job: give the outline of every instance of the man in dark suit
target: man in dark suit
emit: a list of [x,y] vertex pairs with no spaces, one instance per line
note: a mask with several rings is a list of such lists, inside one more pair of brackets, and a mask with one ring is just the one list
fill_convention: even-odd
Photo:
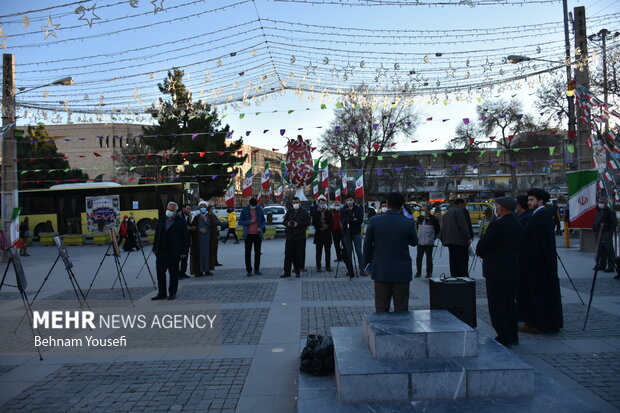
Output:
[[533,212],[525,228],[522,246],[524,261],[521,266],[521,275],[523,279],[523,289],[519,291],[519,317],[526,322],[519,330],[526,333],[535,334],[540,332],[557,333],[563,326],[563,315],[557,266],[557,258],[553,220],[545,206],[549,199],[549,194],[544,190],[533,188],[528,193],[528,205]]
[[306,236],[306,230],[310,223],[310,215],[301,206],[299,197],[294,197],[292,201],[292,209],[287,210],[283,222],[286,228],[285,254],[284,263],[284,274],[279,278],[286,278],[291,276],[291,266],[293,267],[297,278],[299,278],[303,266],[303,262],[305,254]]
[[600,241],[597,251],[596,263],[598,270],[602,270],[606,272],[614,272],[615,253],[613,240],[617,225],[617,220],[615,212],[609,208],[607,197],[600,197],[597,202],[596,213],[593,225],[593,230],[595,235]]
[[443,245],[448,247],[449,255],[450,273],[452,277],[467,277],[469,260],[468,250],[473,238],[473,233],[469,216],[466,210],[466,202],[463,198],[459,198],[454,201],[454,205],[445,213],[442,219],[442,223],[440,235],[440,239]]
[[316,268],[317,272],[321,272],[322,251],[325,250],[325,268],[327,272],[331,272],[331,247],[332,241],[331,228],[333,224],[332,213],[327,208],[327,201],[324,195],[321,195],[318,199],[318,208],[311,216],[312,224],[315,228],[314,243],[316,246]]
[[[191,204],[187,203],[183,205],[181,210],[178,215],[185,220],[187,224],[188,234],[188,245],[191,246],[191,234],[190,232],[192,219],[193,219],[192,213],[192,209]],[[179,279],[185,279],[190,278],[186,273],[188,265],[188,255],[184,256],[186,257],[180,259],[180,268]]]
[[518,343],[518,316],[516,299],[518,288],[519,266],[519,250],[522,240],[523,230],[514,213],[517,203],[515,198],[504,196],[495,199],[497,219],[492,221],[477,245],[476,254],[483,259],[483,274],[485,278],[489,312],[492,324],[497,334],[496,341],[508,347]]
[[415,246],[418,240],[414,221],[403,216],[401,212],[404,202],[404,197],[398,193],[390,193],[387,198],[388,206],[388,212],[377,215],[370,220],[366,232],[363,249],[363,262],[365,271],[371,274],[375,285],[375,304],[376,312],[389,312],[390,302],[394,301],[394,312],[408,312],[409,286],[412,279],[412,262],[408,245]]
[[[169,202],[164,216],[161,216],[158,222],[153,247],[153,252],[156,257],[156,266],[158,285],[158,294],[151,300],[161,300],[167,298],[170,300],[175,300],[178,286],[179,264],[180,260],[187,256],[189,247],[189,240],[186,220],[177,214],[178,206],[175,202]],[[168,295],[166,289],[166,270],[169,273],[170,279]]]

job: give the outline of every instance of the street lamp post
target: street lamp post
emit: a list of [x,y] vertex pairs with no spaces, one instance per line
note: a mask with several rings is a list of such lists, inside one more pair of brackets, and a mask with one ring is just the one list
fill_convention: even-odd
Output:
[[16,94],[15,85],[15,67],[14,56],[11,54],[3,54],[2,114],[2,122],[3,128],[8,127],[4,134],[2,141],[2,204],[2,226],[7,244],[11,245],[17,240],[13,238],[11,231],[11,221],[13,210],[18,207],[19,203],[18,198],[17,151],[16,141],[14,136],[16,104],[15,98],[17,94],[48,86],[57,85],[71,85],[74,80],[70,77],[66,77],[47,84],[30,88],[19,88],[19,92]]

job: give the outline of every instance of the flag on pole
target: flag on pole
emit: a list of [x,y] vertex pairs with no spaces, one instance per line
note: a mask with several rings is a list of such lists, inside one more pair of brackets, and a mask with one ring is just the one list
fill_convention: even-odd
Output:
[[615,171],[619,169],[619,165],[618,164],[614,159],[610,159],[607,164],[608,164],[608,167],[613,171]]
[[262,190],[259,190],[257,197],[257,202],[259,205],[262,204]]
[[347,174],[345,170],[344,173],[342,175],[342,193],[343,195],[347,195],[348,193],[348,183]]
[[13,246],[18,242],[20,236],[19,231],[19,227],[20,223],[19,220],[21,209],[21,207],[13,208],[11,219],[9,238],[6,243]]
[[261,178],[261,188],[264,190],[268,191],[270,188],[270,174],[269,163],[268,161],[265,165],[265,170]]
[[313,196],[315,199],[319,197],[319,183],[315,181],[313,184],[312,188],[313,192]]
[[243,192],[242,192],[244,196],[252,196],[253,192],[252,183],[253,185],[253,178],[254,174],[249,169],[245,177],[243,185]]
[[613,180],[613,178],[611,174],[607,171],[606,170],[603,174],[603,178],[608,182],[612,182]]
[[322,188],[329,188],[328,164],[328,160],[324,160],[321,165],[321,184]]
[[283,184],[281,183],[279,183],[274,190],[274,196],[277,198],[282,199],[283,195]]
[[596,213],[596,199],[598,172],[597,170],[586,170],[584,171],[568,172],[567,174],[570,218],[570,227],[578,229],[591,229]]
[[341,192],[340,188],[336,188],[335,193],[335,198],[334,196],[335,201],[341,202]]
[[363,198],[364,196],[364,188],[363,175],[363,171],[360,171],[359,174],[356,179],[355,188],[355,196],[359,198]]
[[235,193],[234,182],[234,178],[232,178],[230,183],[225,193],[225,203],[227,207],[234,207],[235,205],[235,198],[234,200]]

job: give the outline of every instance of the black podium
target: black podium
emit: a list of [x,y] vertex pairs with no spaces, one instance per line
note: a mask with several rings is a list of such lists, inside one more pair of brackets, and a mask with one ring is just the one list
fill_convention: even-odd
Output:
[[476,284],[475,280],[468,278],[448,278],[443,280],[437,279],[429,279],[430,310],[437,310],[439,309],[448,310],[455,316],[474,329],[477,325],[476,314]]

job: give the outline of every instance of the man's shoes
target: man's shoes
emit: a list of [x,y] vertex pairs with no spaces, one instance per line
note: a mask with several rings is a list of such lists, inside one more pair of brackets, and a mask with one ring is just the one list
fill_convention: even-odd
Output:
[[251,277],[252,276],[252,272],[251,271],[247,271],[246,276]]
[[292,276],[290,274],[286,275],[288,274],[284,274],[279,277],[281,278],[288,278]]
[[608,268],[606,269],[602,272],[610,273],[615,272],[615,269],[611,268]]
[[178,279],[186,279],[191,278],[186,274],[182,274],[178,276]]
[[432,274],[428,274],[427,273],[426,278],[432,278]]
[[301,269],[301,272],[308,272],[308,271],[305,267]]
[[330,268],[326,268],[327,273],[328,272],[332,272],[332,269]]
[[519,328],[519,331],[524,333],[531,334],[536,334],[540,333],[540,330],[532,326],[525,324]]
[[157,296],[151,298],[152,302],[153,301],[163,300],[167,298],[166,296],[157,295]]
[[205,276],[204,275],[204,273],[199,273],[195,274],[195,276],[196,278],[201,277]]
[[213,274],[212,272],[208,271],[203,274],[207,276],[212,276]]
[[301,274],[300,273],[296,273],[296,278],[300,278],[301,276]]
[[418,278],[422,277],[421,276],[421,273],[420,272],[416,272],[415,276],[413,277]]
[[174,300],[176,298],[176,294],[172,294],[168,296],[168,300]]
[[263,274],[259,271],[255,271],[254,274],[255,275],[261,275]]
[[215,266],[222,266],[224,265],[220,263],[216,263]]
[[505,339],[498,336],[496,336],[495,339],[495,341],[508,348],[509,348],[513,345],[518,345],[519,343],[518,339],[516,340]]

